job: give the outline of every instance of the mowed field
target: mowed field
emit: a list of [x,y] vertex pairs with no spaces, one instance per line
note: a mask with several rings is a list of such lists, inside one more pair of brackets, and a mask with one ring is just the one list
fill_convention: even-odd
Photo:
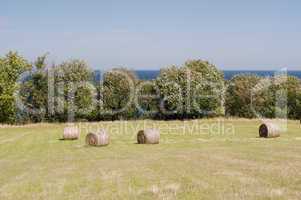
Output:
[[[113,199],[246,199],[301,199],[301,129],[299,121],[288,121],[288,132],[282,134],[280,138],[270,139],[258,138],[258,128],[261,122],[257,120],[233,119],[212,119],[208,120],[180,121],[128,121],[89,123],[80,123],[76,124],[81,128],[81,136],[79,140],[69,141],[60,140],[65,124],[38,124],[22,126],[1,126],[0,131],[0,200],[34,199],[73,200],[82,199],[86,200]],[[136,135],[138,130],[145,127],[154,127],[160,129],[161,133],[160,145],[136,145]],[[90,131],[94,131],[100,128],[106,128],[110,134],[111,144],[106,147],[90,147],[85,145],[85,136]]]

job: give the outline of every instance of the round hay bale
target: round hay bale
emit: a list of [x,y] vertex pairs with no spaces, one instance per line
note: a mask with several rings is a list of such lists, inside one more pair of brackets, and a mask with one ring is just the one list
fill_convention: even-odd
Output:
[[137,140],[138,144],[159,144],[160,136],[159,130],[153,129],[147,129],[145,130],[140,130],[137,135]]
[[66,140],[75,140],[79,138],[80,134],[80,130],[76,127],[66,127],[64,128],[63,139]]
[[280,128],[275,124],[269,123],[265,123],[267,124],[262,124],[259,128],[259,136],[262,137],[267,138],[271,138],[280,137]]
[[110,140],[109,134],[104,130],[101,130],[96,133],[89,133],[86,137],[86,143],[87,145],[96,146],[105,146],[109,144]]

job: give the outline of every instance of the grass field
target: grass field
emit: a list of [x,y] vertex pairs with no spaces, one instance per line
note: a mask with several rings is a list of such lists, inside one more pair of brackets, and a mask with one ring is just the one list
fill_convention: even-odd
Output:
[[[210,120],[186,121],[172,121],[168,122],[156,121],[103,122],[99,123],[80,123],[81,133],[80,140],[70,141],[60,141],[65,124],[45,124],[27,125],[22,127],[4,126],[0,127],[0,200],[37,199],[68,199],[72,200],[81,199],[87,200],[102,199],[230,199],[301,199],[301,128],[298,121],[288,121],[288,132],[282,134],[281,138],[271,139],[264,139],[258,138],[258,128],[261,121],[238,119],[214,119]],[[87,131],[105,128],[110,132],[111,144],[105,148],[89,147],[85,145],[85,136]],[[136,145],[136,132],[145,126],[159,128],[161,132],[161,143],[157,145]]]

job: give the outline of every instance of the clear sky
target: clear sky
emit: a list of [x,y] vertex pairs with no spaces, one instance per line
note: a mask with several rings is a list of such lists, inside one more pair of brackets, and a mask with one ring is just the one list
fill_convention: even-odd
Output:
[[193,1],[161,0],[139,0],[135,1],[127,0],[89,0],[85,1],[69,0],[0,0],[0,55],[4,54],[11,50],[16,50],[31,60],[46,52],[50,52],[50,60],[57,63],[72,58],[80,58],[86,60],[94,69],[101,69],[122,66],[134,69],[157,69],[174,64],[180,65],[188,59],[205,59],[215,64],[222,69],[277,69],[283,67],[287,67],[292,70],[301,70],[301,0],[197,0]]

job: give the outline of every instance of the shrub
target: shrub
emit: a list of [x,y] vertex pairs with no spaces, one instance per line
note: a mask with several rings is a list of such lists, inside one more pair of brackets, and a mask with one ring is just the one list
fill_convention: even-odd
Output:
[[[233,116],[250,118],[259,117],[266,117],[270,118],[287,116],[292,119],[301,119],[301,81],[297,77],[289,76],[281,76],[261,78],[255,75],[244,74],[235,76],[228,82],[225,91],[223,75],[215,66],[206,61],[198,60],[187,61],[182,67],[172,66],[161,70],[156,80],[150,81],[138,80],[132,71],[122,68],[114,69],[104,74],[102,85],[92,85],[93,73],[87,64],[81,60],[71,60],[50,68],[46,66],[46,55],[37,58],[33,65],[29,64],[24,58],[13,52],[9,52],[5,57],[0,57],[0,123],[58,121],[66,122],[69,115],[69,120],[107,120],[145,118],[166,119],[182,119],[224,115],[223,104],[224,102],[227,116]],[[18,82],[22,74],[27,71],[31,73],[19,84]],[[29,110],[19,109],[19,99]],[[48,94],[54,95],[49,100]],[[18,99],[15,98],[15,94],[19,94]],[[50,77],[48,70],[53,73]]]
[[159,93],[160,95],[160,93],[155,81],[151,80],[152,81],[140,81],[137,87],[136,98],[135,100],[136,106],[138,110],[138,117],[141,118],[154,118],[158,117],[160,98]]
[[70,60],[72,61],[65,62],[60,65],[54,67],[54,81],[55,95],[56,99],[54,108],[55,107],[60,109],[55,110],[55,115],[50,117],[59,121],[66,121],[69,113],[70,120],[81,120],[84,118],[88,118],[94,108],[94,104],[93,100],[95,93],[95,87],[91,84],[92,80],[93,74],[90,68],[84,61],[80,60]]
[[[274,93],[271,97],[273,101],[274,99],[274,103],[271,103],[267,106],[277,106],[277,109],[282,108],[281,111],[277,110],[277,117],[287,117],[291,119],[300,119],[301,117],[300,112],[301,114],[301,107],[300,103],[301,99],[301,81],[297,77],[291,76],[284,77],[282,76],[276,76],[273,80],[273,85],[268,89]],[[286,113],[278,113],[282,111]],[[286,108],[284,107],[287,107],[287,114],[286,112]]]
[[192,113],[194,117],[205,116],[210,116],[223,115],[224,113],[222,105],[223,101],[224,79],[223,73],[217,69],[217,67],[213,65],[206,61],[198,60],[192,60],[194,61],[189,61],[184,64],[191,71],[190,96],[192,98],[188,101],[193,102]]
[[133,72],[123,68],[117,68],[119,69],[114,69],[104,74],[103,82],[103,86],[101,92],[101,98],[103,102],[103,110],[99,111],[102,112],[104,116],[111,116],[111,120],[122,119],[126,119],[133,118],[137,115],[137,111],[133,103],[135,92],[135,87],[137,83],[137,78]]
[[35,68],[32,69],[29,76],[26,77],[25,81],[21,84],[20,88],[19,97],[21,98],[22,102],[26,109],[24,110],[19,110],[20,116],[18,120],[21,122],[31,121],[29,122],[39,122],[44,121],[47,113],[48,97],[48,81],[46,67],[46,55],[38,57],[35,63]]
[[226,115],[231,116],[242,117],[251,118],[256,117],[256,115],[252,106],[252,95],[254,87],[260,82],[261,78],[255,75],[252,75],[245,74],[241,75],[238,75],[234,77],[228,82],[226,94],[225,109],[226,107]]
[[12,123],[16,122],[16,113],[17,115],[16,104],[14,94],[17,90],[19,86],[17,82],[21,74],[30,68],[30,64],[24,58],[20,56],[15,52],[9,52],[6,56],[0,59],[0,123]]
[[[290,76],[279,76],[263,78],[253,75],[238,75],[229,81],[226,96],[226,112],[228,116],[233,116],[251,118],[257,117],[276,118],[283,118],[287,117],[293,119],[300,118],[300,81],[298,78]],[[287,106],[287,112],[285,111]]]
[[183,67],[178,68],[174,66],[161,70],[159,77],[156,79],[156,83],[160,91],[161,101],[160,110],[161,108],[161,113],[166,118],[193,118],[214,115],[218,115],[222,113],[221,104],[222,100],[223,80],[223,74],[213,65],[205,61],[197,60],[193,60],[185,63]]
[[184,100],[183,89],[185,86],[185,82],[186,78],[184,73],[183,68],[178,68],[174,66],[171,67],[163,69],[161,69],[160,73],[156,80],[156,83],[160,91],[160,114],[166,119],[173,118],[177,118],[181,116],[182,116],[183,108],[183,104]]

